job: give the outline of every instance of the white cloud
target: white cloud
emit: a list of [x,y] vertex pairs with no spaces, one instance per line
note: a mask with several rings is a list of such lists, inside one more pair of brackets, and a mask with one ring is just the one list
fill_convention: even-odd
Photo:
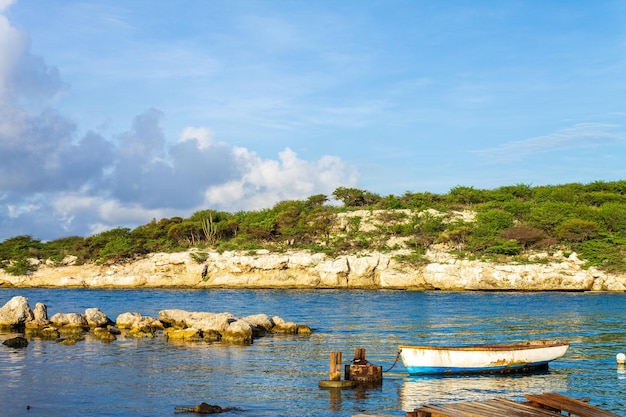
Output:
[[347,165],[339,158],[331,156],[325,156],[317,161],[305,161],[298,158],[295,152],[288,148],[279,153],[279,160],[264,160],[253,152],[243,148],[235,148],[234,152],[238,166],[243,170],[241,177],[225,183],[214,186],[208,188],[205,194],[206,204],[212,206],[216,205],[226,210],[239,208],[251,210],[265,208],[283,200],[304,199],[315,194],[329,194],[339,186],[355,186],[357,178],[356,171]]
[[209,129],[205,127],[186,127],[183,131],[179,139],[179,142],[191,141],[196,140],[198,143],[198,149],[203,150],[207,149],[214,143],[213,136],[213,132]]
[[[168,141],[161,124],[166,115],[158,109],[151,108],[135,116],[128,130],[108,138],[89,130],[90,126],[79,128],[73,120],[54,108],[54,99],[65,87],[58,70],[31,52],[28,36],[14,28],[4,14],[0,16],[0,240],[20,234],[29,234],[41,239],[52,239],[69,235],[85,235],[116,227],[134,227],[156,218],[188,215],[197,210],[210,208],[234,211],[269,207],[282,200],[303,199],[315,194],[329,194],[338,186],[356,185],[356,172],[338,157],[324,156],[315,161],[302,160],[289,147],[281,151],[275,159],[259,157],[253,150],[216,141],[212,129],[203,126],[185,127],[174,144]],[[13,2],[0,0],[0,13]],[[88,131],[79,137],[79,130]]]
[[15,2],[13,1],[15,0],[0,0],[0,12],[2,12]]
[[[0,104],[4,103],[8,98],[8,80],[14,71],[15,65],[19,58],[23,53],[28,42],[24,34],[20,33],[17,29],[13,27],[9,21],[4,15],[0,15]],[[5,0],[0,0],[0,13],[12,3]]]
[[476,151],[474,152],[486,158],[488,158],[493,162],[506,162],[518,159],[528,155],[568,149],[596,147],[603,146],[626,141],[626,134],[614,131],[621,126],[612,124],[596,123],[581,123],[572,127],[563,129],[553,133],[520,141],[513,141],[497,147]]
[[161,209],[147,209],[138,202],[133,204],[128,204],[124,205],[117,201],[113,200],[109,200],[102,203],[97,210],[98,218],[110,225],[126,225],[130,224],[137,225],[145,223],[152,218],[162,218],[171,213],[171,210]]

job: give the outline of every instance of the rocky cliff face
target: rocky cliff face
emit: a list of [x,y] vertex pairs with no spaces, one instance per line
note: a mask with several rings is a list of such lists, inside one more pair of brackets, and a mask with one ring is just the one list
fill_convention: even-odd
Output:
[[202,263],[195,261],[190,252],[172,253],[155,253],[132,263],[109,265],[71,265],[71,259],[63,266],[41,265],[35,273],[25,276],[12,276],[0,271],[0,286],[29,287],[143,288],[306,288],[434,290],[465,290],[576,291],[626,291],[626,275],[611,275],[595,269],[583,269],[575,254],[531,264],[499,264],[487,262],[455,259],[444,251],[430,251],[427,255],[431,262],[420,266],[401,264],[387,253],[368,253],[330,258],[324,255],[298,251],[279,253],[259,251],[253,254],[233,252],[217,253],[212,251]]

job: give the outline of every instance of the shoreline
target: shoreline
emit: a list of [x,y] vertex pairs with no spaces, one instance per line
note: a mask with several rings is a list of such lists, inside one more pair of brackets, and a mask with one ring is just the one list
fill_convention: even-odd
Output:
[[393,253],[372,252],[331,258],[322,254],[297,251],[274,253],[268,251],[208,253],[202,263],[195,260],[196,251],[172,253],[154,253],[129,263],[102,265],[91,264],[74,265],[69,256],[60,267],[43,263],[31,275],[15,276],[0,271],[0,288],[180,289],[203,289],[214,288],[237,289],[337,289],[479,291],[571,291],[626,292],[626,274],[612,274],[593,268],[585,269],[575,253],[566,257],[548,259],[537,263],[517,264],[503,264],[473,260],[457,259],[442,251],[427,254],[430,262],[418,265],[398,262]]

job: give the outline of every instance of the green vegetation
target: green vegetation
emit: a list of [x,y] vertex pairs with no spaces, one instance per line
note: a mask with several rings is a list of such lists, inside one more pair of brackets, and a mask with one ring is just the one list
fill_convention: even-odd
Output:
[[436,244],[442,244],[456,256],[474,259],[486,259],[502,262],[531,262],[529,255],[538,252],[568,254],[574,252],[589,265],[609,271],[626,272],[626,180],[620,181],[533,187],[523,184],[484,190],[463,186],[453,187],[448,194],[417,193],[407,192],[400,196],[391,195],[384,197],[360,189],[339,187],[330,196],[337,204],[328,204],[329,196],[318,194],[301,201],[281,201],[271,208],[257,211],[231,213],[212,210],[198,211],[187,219],[177,217],[152,221],[135,229],[118,228],[88,237],[68,237],[44,243],[30,236],[17,236],[0,243],[0,267],[10,274],[23,275],[35,270],[40,263],[61,264],[71,257],[73,263],[115,263],[129,261],[153,252],[169,252],[196,249],[194,260],[203,262],[209,250],[224,251],[232,250],[253,251],[264,249],[275,251],[299,249],[325,253],[331,256],[368,251],[406,250],[395,259],[414,264],[427,263],[426,250]]

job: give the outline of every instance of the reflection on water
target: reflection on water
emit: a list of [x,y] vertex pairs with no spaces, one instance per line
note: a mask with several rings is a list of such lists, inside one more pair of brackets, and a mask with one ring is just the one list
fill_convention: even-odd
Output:
[[457,401],[461,398],[470,401],[486,400],[496,397],[502,397],[517,400],[526,393],[563,392],[568,388],[568,374],[547,371],[547,372],[513,375],[484,375],[437,377],[406,377],[399,393],[403,410],[411,410],[424,404],[440,404]]

